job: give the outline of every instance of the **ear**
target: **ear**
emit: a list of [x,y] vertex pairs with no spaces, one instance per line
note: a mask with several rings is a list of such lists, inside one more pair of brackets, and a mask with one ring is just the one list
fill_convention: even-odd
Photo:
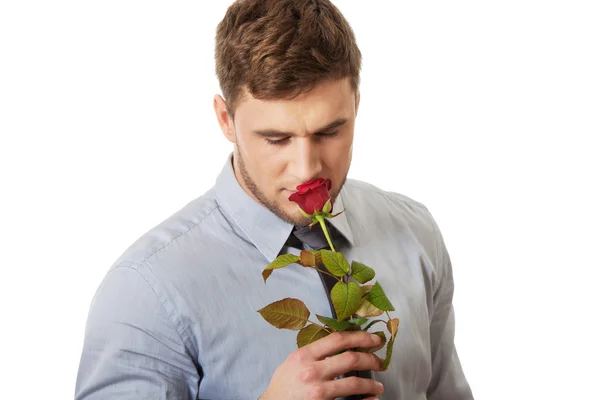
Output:
[[218,94],[214,96],[213,105],[216,116],[220,127],[225,137],[232,143],[236,143],[234,124],[234,122],[227,110],[227,105],[225,100]]
[[360,91],[357,91],[356,97],[355,100],[355,115],[359,114],[358,113],[359,106],[360,102]]

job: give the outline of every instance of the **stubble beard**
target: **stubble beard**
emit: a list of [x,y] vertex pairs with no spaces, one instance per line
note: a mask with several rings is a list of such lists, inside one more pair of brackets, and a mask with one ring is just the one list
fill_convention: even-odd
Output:
[[[236,149],[235,155],[238,162],[239,169],[240,174],[247,188],[254,196],[262,204],[281,219],[288,223],[298,226],[305,226],[311,223],[311,221],[305,217],[297,210],[293,216],[288,213],[277,203],[268,199],[258,187],[250,175],[241,156],[240,152]],[[330,193],[332,204],[334,204],[346,180],[346,176],[345,175],[339,190]]]

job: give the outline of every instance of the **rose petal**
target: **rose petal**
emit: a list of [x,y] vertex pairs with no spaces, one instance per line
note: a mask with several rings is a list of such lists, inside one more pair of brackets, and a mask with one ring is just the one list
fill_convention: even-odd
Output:
[[331,187],[331,179],[317,178],[297,186],[297,192],[290,195],[288,199],[298,204],[301,209],[308,214],[314,215],[315,211],[322,212],[324,206],[330,198],[329,191]]

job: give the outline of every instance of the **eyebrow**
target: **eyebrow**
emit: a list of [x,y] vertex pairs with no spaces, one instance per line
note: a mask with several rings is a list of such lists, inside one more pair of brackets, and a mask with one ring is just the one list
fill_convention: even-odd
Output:
[[[295,133],[279,131],[271,129],[263,129],[261,130],[253,130],[254,133],[266,138],[274,137],[289,136],[295,136]],[[349,120],[346,118],[340,118],[336,120],[318,129],[317,129],[315,133],[318,133],[326,131],[337,128],[345,124]]]

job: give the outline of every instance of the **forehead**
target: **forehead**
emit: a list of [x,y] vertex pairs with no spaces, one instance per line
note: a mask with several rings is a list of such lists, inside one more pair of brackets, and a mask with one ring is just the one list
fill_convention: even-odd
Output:
[[316,126],[321,126],[339,118],[351,119],[354,115],[355,109],[355,94],[351,87],[349,79],[334,81],[325,81],[315,86],[311,91],[303,93],[292,99],[286,100],[261,100],[253,98],[250,94],[244,93],[235,112],[236,124],[252,129],[260,129],[264,128],[277,129],[285,131],[309,131]]

